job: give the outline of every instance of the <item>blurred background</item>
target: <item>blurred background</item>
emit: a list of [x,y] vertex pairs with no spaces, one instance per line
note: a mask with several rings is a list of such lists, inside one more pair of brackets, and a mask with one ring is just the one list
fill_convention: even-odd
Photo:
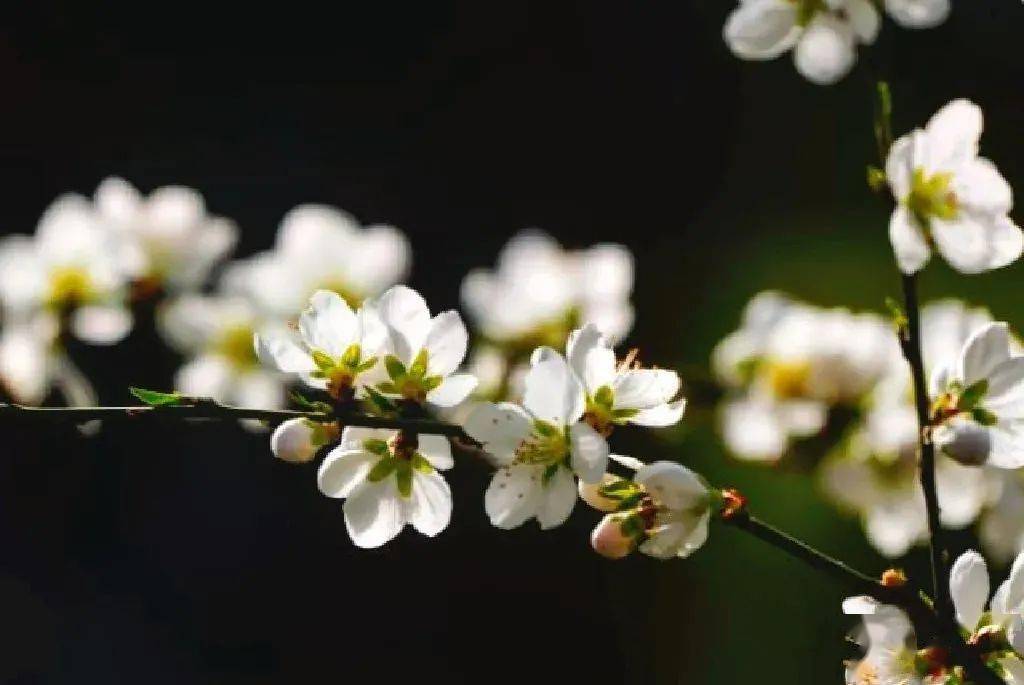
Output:
[[[519,229],[537,225],[571,248],[611,240],[627,245],[636,257],[636,325],[627,341],[651,364],[705,369],[713,344],[738,324],[742,305],[757,291],[774,287],[819,304],[879,310],[899,286],[886,234],[887,208],[865,188],[864,167],[874,161],[870,84],[877,73],[892,82],[897,133],[922,124],[941,104],[963,95],[981,104],[988,120],[981,147],[1014,185],[1024,182],[1024,66],[1019,45],[1024,9],[1016,0],[955,0],[952,18],[937,29],[912,33],[888,23],[853,73],[833,88],[815,87],[797,76],[788,57],[766,64],[740,62],[727,51],[720,32],[732,1],[669,3],[382,3],[235,9],[134,6],[115,9],[49,1],[6,11],[0,26],[2,233],[31,233],[43,209],[62,191],[90,193],[107,174],[119,174],[146,191],[172,182],[198,188],[212,212],[235,219],[242,230],[237,256],[269,248],[284,212],[304,201],[337,205],[364,221],[401,227],[414,247],[411,283],[436,310],[458,306],[459,281],[469,268],[492,265],[501,246]],[[481,506],[489,471],[481,464],[461,463],[448,476],[456,496],[453,524],[435,541],[407,532],[383,549],[362,552],[347,540],[339,503],[317,493],[314,465],[298,467],[272,460],[265,437],[226,423],[195,426],[114,425],[87,439],[67,425],[38,432],[4,426],[0,472],[0,605],[7,636],[0,645],[0,682],[294,683],[338,679],[522,682],[734,683],[840,682],[850,621],[839,612],[843,588],[733,530],[714,526],[709,543],[689,560],[663,563],[639,556],[613,563],[591,554],[586,539],[597,515],[580,506],[567,525],[542,535],[532,524],[508,533],[491,528]],[[708,408],[694,407],[677,431],[620,430],[616,450],[647,459],[676,458],[718,484],[741,487],[760,516],[872,573],[885,567],[854,521],[835,512],[806,475],[732,461],[719,445]],[[127,385],[166,388],[180,360],[144,325],[118,346],[70,349],[106,404],[129,403]],[[989,307],[996,316],[1023,327],[1022,265],[965,279],[937,263],[923,276],[923,296],[955,295]],[[918,548],[900,562],[913,577],[925,578],[926,553]]]

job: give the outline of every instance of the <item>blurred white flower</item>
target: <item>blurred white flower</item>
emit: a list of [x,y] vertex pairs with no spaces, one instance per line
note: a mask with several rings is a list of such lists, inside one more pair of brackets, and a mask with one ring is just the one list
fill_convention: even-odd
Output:
[[872,597],[861,596],[845,599],[842,606],[845,614],[862,616],[863,625],[854,638],[866,652],[861,660],[849,663],[846,668],[845,681],[848,685],[919,685],[924,682],[917,670],[916,643],[912,625],[904,612],[897,607],[878,603]]
[[411,525],[421,534],[434,537],[448,526],[452,510],[452,496],[448,484],[438,471],[452,468],[453,462],[450,446],[445,437],[419,434],[417,444],[407,444],[398,432],[349,426],[342,431],[340,444],[329,453],[319,469],[318,482],[320,490],[328,497],[345,499],[343,510],[348,533],[355,544],[364,548],[379,547],[396,537],[405,525]]
[[633,354],[618,364],[614,352],[596,326],[589,324],[571,332],[566,346],[568,363],[582,383],[586,398],[585,420],[601,433],[607,435],[614,425],[628,423],[647,426],[666,426],[675,424],[681,419],[687,401],[683,398],[673,399],[681,387],[677,372],[660,369],[643,369],[633,362]]
[[951,0],[885,0],[885,8],[889,15],[898,23],[905,28],[918,29],[932,28],[944,22],[950,13],[951,7]]
[[837,405],[855,405],[876,382],[887,375],[899,360],[895,335],[883,319],[873,314],[855,314],[843,309],[823,309],[797,302],[779,293],[765,292],[754,297],[745,310],[740,329],[730,334],[715,347],[712,359],[713,370],[729,391],[721,409],[722,432],[727,445],[740,458],[771,461],[780,457],[792,439],[816,434],[824,427],[830,407]]
[[304,418],[294,418],[282,422],[274,431],[271,436],[271,450],[277,458],[292,463],[306,463],[313,459],[318,449],[338,438],[338,428],[336,423],[323,423]]
[[982,512],[978,530],[979,537],[988,555],[999,563],[1007,563],[1018,553],[1024,549],[1024,470],[987,469],[993,492],[990,498],[989,506]]
[[711,497],[707,485],[696,473],[677,463],[661,461],[641,466],[631,480],[606,474],[599,484],[579,483],[580,497],[600,510],[610,511],[595,528],[591,537],[592,546],[598,553],[609,558],[621,558],[636,549],[657,559],[683,558],[690,555],[707,541],[711,509]]
[[458,312],[449,310],[432,317],[425,301],[416,291],[404,286],[394,286],[378,298],[367,304],[378,312],[387,333],[384,359],[376,373],[377,381],[374,386],[386,395],[444,408],[450,408],[464,401],[476,387],[477,381],[472,374],[456,372],[466,356],[468,334]]
[[99,223],[113,232],[120,266],[132,280],[150,287],[167,287],[173,290],[191,290],[201,287],[215,264],[226,257],[237,242],[238,228],[228,219],[208,215],[203,198],[196,190],[181,186],[169,186],[158,188],[145,197],[131,184],[117,176],[104,179],[96,190],[94,201]]
[[116,258],[116,246],[110,233],[99,223],[90,203],[79,195],[66,195],[57,199],[44,213],[33,237],[17,235],[0,239],[0,305],[13,317],[28,317],[41,307],[69,318],[70,328],[76,337],[93,344],[112,344],[122,339],[132,328],[132,316],[125,304],[126,282]]
[[214,295],[184,294],[169,301],[159,311],[158,326],[163,337],[177,350],[187,356],[186,362],[178,370],[174,379],[175,389],[188,395],[211,398],[226,404],[261,409],[283,408],[286,400],[284,379],[280,374],[261,367],[254,348],[253,339],[257,331],[264,331],[267,323],[248,300],[230,294]]
[[977,273],[1006,266],[1017,259],[1024,248],[1024,236],[1008,215],[1013,203],[1011,189],[991,161],[977,155],[983,122],[981,109],[965,99],[951,101],[932,117],[924,130],[918,129],[898,139],[889,151],[886,172],[890,188],[898,203],[890,221],[890,237],[900,269],[907,274],[915,273],[928,263],[933,245],[952,267],[963,273]]
[[380,294],[389,287],[401,281],[407,274],[411,257],[408,242],[403,234],[391,226],[377,225],[361,227],[355,219],[339,210],[323,205],[302,205],[293,209],[284,217],[278,232],[274,249],[254,256],[247,260],[248,269],[236,272],[246,277],[238,284],[265,311],[282,319],[290,318],[305,305],[312,293],[318,290],[330,290],[340,295],[355,309],[365,300]]
[[509,403],[479,403],[463,426],[467,433],[480,442],[499,468],[488,487],[485,497],[485,508],[493,525],[506,529],[517,527],[535,517],[543,530],[558,526],[567,519],[575,505],[577,492],[574,475],[586,482],[598,482],[604,474],[608,459],[608,446],[601,434],[583,420],[586,400],[582,384],[563,357],[552,348],[538,348],[532,356],[531,367],[526,379],[523,407]]
[[373,373],[386,346],[387,332],[375,309],[367,304],[354,313],[342,297],[333,291],[321,290],[314,293],[299,317],[297,334],[282,328],[257,331],[254,338],[250,334],[250,348],[254,345],[260,359],[287,374],[298,374],[304,382],[312,387],[325,390],[336,399],[348,399],[363,386],[373,382]]
[[540,344],[562,348],[570,329],[592,322],[614,343],[626,336],[633,324],[633,310],[629,300],[633,286],[633,257],[625,247],[612,244],[599,244],[584,250],[566,251],[551,237],[539,231],[525,231],[512,238],[502,251],[495,270],[475,269],[462,280],[461,295],[463,303],[482,335],[495,343],[529,351]]
[[970,337],[956,360],[951,360],[932,375],[932,391],[935,396],[932,412],[936,426],[933,432],[933,440],[945,453],[963,463],[975,465],[985,463],[996,467],[1013,469],[1024,466],[1024,357],[1014,353],[1007,324],[998,322],[987,324]]
[[870,0],[741,0],[739,6],[729,15],[723,31],[726,43],[736,56],[749,60],[771,60],[793,48],[796,70],[811,82],[822,85],[834,83],[847,74],[855,63],[857,44],[873,44],[879,30],[880,16]]

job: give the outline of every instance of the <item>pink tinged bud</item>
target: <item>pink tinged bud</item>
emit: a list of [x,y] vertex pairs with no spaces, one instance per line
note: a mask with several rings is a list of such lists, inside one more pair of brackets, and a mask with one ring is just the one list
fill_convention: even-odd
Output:
[[312,460],[317,450],[318,446],[315,436],[316,430],[309,420],[296,418],[284,422],[277,427],[271,437],[271,448],[274,454],[278,458],[291,463],[305,463]]
[[612,512],[616,511],[619,505],[619,500],[610,498],[602,494],[601,489],[612,483],[622,480],[620,477],[606,473],[600,483],[586,483],[582,481],[579,482],[579,495],[588,505],[599,511],[606,512]]
[[620,515],[606,515],[594,529],[591,535],[591,545],[597,553],[609,559],[620,559],[631,553],[635,546],[635,537],[623,532],[624,517]]

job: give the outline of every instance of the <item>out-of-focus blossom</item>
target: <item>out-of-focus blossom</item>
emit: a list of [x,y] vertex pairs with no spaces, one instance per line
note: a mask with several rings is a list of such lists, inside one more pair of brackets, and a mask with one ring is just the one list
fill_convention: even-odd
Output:
[[1020,257],[1024,244],[1024,235],[1008,215],[1013,203],[1012,190],[993,163],[979,155],[978,146],[983,124],[982,112],[974,103],[961,99],[952,101],[937,112],[923,129],[918,129],[898,139],[890,149],[886,165],[886,173],[891,191],[899,203],[891,216],[889,234],[900,269],[907,274],[915,273],[927,264],[934,246],[952,267],[963,273],[977,273],[1006,266]]
[[284,406],[286,398],[283,375],[261,367],[252,341],[257,331],[266,332],[268,324],[248,300],[231,294],[213,295],[186,294],[171,300],[160,311],[158,322],[161,333],[170,344],[189,358],[175,375],[174,388],[188,395],[209,397],[226,404],[264,409],[276,409]]
[[772,461],[781,456],[792,439],[816,434],[824,427],[830,406],[855,405],[871,387],[890,372],[898,351],[896,339],[889,325],[880,317],[870,314],[855,314],[843,309],[823,309],[797,302],[779,293],[765,292],[753,298],[746,308],[740,329],[726,337],[714,350],[712,362],[715,373],[730,390],[722,409],[723,436],[728,447],[741,458]]
[[993,491],[989,505],[982,513],[978,530],[980,540],[989,557],[1000,563],[1007,563],[1018,553],[1024,549],[1024,470],[990,469],[989,473]]
[[934,442],[947,454],[961,462],[975,465],[985,463],[996,467],[1014,469],[1024,466],[1024,357],[1013,352],[1008,326],[1002,322],[986,324],[968,339],[957,359],[950,360],[936,371],[932,380],[932,391],[935,397],[932,411],[938,424],[933,433]]
[[950,13],[951,7],[951,0],[885,0],[885,8],[889,15],[898,23],[905,28],[918,29],[932,28],[944,22]]
[[282,319],[288,319],[303,307],[316,290],[327,290],[340,294],[353,309],[402,280],[408,272],[411,257],[408,243],[404,235],[394,227],[382,225],[360,226],[356,220],[338,209],[322,205],[302,205],[290,211],[282,221],[273,250],[256,255],[248,260],[250,269],[242,286],[261,309]]
[[332,291],[321,290],[314,293],[299,317],[297,335],[288,330],[256,331],[254,345],[260,358],[285,374],[298,374],[304,382],[312,387],[325,390],[337,399],[349,399],[363,386],[373,382],[373,372],[386,345],[387,332],[375,309],[368,305],[354,312],[343,298]]
[[495,270],[478,269],[470,272],[462,282],[461,296],[470,318],[489,341],[524,352],[523,357],[536,346],[545,345],[562,348],[571,329],[593,322],[613,342],[620,340],[629,332],[633,321],[633,310],[630,300],[633,284],[633,259],[628,250],[620,245],[600,244],[584,250],[566,251],[553,238],[539,231],[526,231],[514,237],[502,250]]
[[647,426],[666,426],[675,424],[681,419],[687,401],[683,398],[674,399],[680,387],[680,380],[677,372],[660,369],[642,369],[633,359],[635,353],[618,364],[614,352],[596,326],[588,324],[581,329],[574,330],[569,336],[566,349],[568,362],[582,383],[586,397],[585,420],[601,433],[608,434],[614,425],[629,423]]
[[277,458],[292,463],[306,463],[313,459],[318,449],[338,438],[338,428],[336,423],[322,423],[306,418],[295,418],[282,422],[273,432],[271,438],[271,450]]
[[803,76],[814,83],[824,85],[836,82],[848,73],[855,63],[857,44],[873,44],[879,29],[880,17],[871,0],[741,0],[738,7],[730,14],[723,31],[726,43],[735,55],[746,60],[771,60],[792,49],[796,68]]
[[126,281],[116,256],[117,247],[110,233],[99,222],[90,202],[78,195],[66,195],[57,199],[44,213],[33,237],[17,235],[0,240],[0,305],[13,318],[31,317],[36,311],[44,309],[68,319],[71,332],[80,339],[95,344],[112,344],[122,339],[132,328],[132,315],[125,305]]
[[575,476],[586,482],[597,482],[602,478],[607,464],[609,450],[604,438],[583,419],[586,403],[583,386],[562,355],[550,348],[537,348],[531,360],[531,369],[526,378],[523,406],[509,403],[480,403],[466,421],[464,428],[469,435],[482,443],[484,449],[499,467],[485,494],[485,508],[493,525],[506,529],[517,527],[535,517],[543,530],[558,526],[567,519],[575,505],[577,494]]
[[[683,558],[690,555],[707,541],[711,509],[711,495],[705,482],[694,472],[677,463],[661,461],[639,467],[632,479],[620,478],[607,473],[599,484],[579,483],[580,496],[595,508],[609,512],[595,528],[591,537],[592,546],[600,554],[609,558],[621,558],[636,549],[657,559]],[[618,461],[622,457],[612,456]]]
[[879,603],[871,597],[862,596],[847,598],[843,603],[843,611],[848,615],[862,616],[863,626],[856,634],[855,639],[865,651],[864,657],[847,665],[845,679],[846,685],[920,685],[924,683],[919,667],[927,668],[927,664],[917,658],[916,642],[912,625],[904,612],[897,607]]
[[181,186],[160,187],[145,197],[125,179],[111,177],[104,180],[96,190],[94,201],[98,222],[113,232],[120,266],[139,288],[167,288],[173,290],[192,290],[201,287],[216,263],[225,258],[237,242],[238,229],[229,219],[209,215],[202,197],[196,190]]
[[343,510],[348,533],[355,544],[364,548],[379,547],[396,537],[406,525],[412,525],[418,532],[429,537],[435,536],[447,527],[452,513],[452,498],[449,486],[439,471],[451,468],[454,464],[448,439],[433,435],[418,435],[418,441],[411,443],[396,431],[346,427],[342,432],[340,444],[329,453],[320,467],[318,477],[319,489],[328,497],[345,499]]

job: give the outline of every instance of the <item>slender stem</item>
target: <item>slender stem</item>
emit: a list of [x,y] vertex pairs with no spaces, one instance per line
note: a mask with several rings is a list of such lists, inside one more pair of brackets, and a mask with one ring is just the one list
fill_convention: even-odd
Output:
[[443,435],[476,444],[475,440],[465,434],[460,426],[443,422],[420,418],[396,418],[375,416],[357,412],[326,413],[313,411],[252,409],[227,406],[205,398],[188,398],[185,404],[166,406],[78,407],[43,408],[0,403],[0,419],[54,422],[81,423],[93,420],[133,420],[147,418],[160,420],[199,419],[207,420],[248,419],[275,421],[297,418],[308,418],[321,421],[337,420],[345,425],[404,430],[417,433]]
[[911,369],[915,398],[915,405],[919,429],[920,471],[920,481],[924,494],[929,532],[929,541],[933,589],[939,614],[949,622],[953,622],[953,608],[949,591],[949,570],[947,566],[935,476],[935,456],[934,445],[928,437],[930,418],[930,403],[921,348],[920,307],[917,292],[916,274],[905,275],[902,279],[907,324],[901,331],[900,340],[903,353]]

